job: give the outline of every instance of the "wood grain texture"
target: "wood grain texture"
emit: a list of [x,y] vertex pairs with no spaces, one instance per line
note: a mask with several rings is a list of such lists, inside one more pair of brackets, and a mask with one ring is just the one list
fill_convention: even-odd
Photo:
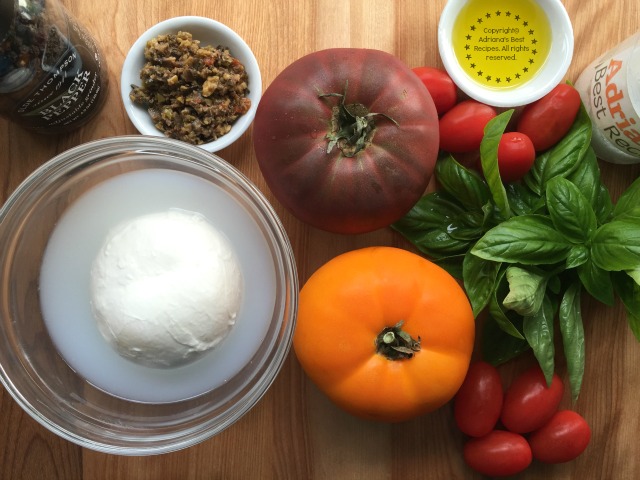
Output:
[[[271,389],[245,417],[217,436],[190,449],[156,457],[131,458],[107,455],[86,450],[55,436],[22,411],[5,390],[0,388],[0,479],[110,479],[262,479],[297,480],[458,479],[477,478],[464,465],[461,455],[463,437],[454,429],[450,406],[400,426],[360,421],[338,410],[306,379],[292,352]],[[239,32],[255,52],[261,67],[265,88],[285,66],[305,54],[328,47],[369,47],[393,52],[410,66],[440,65],[436,37],[437,21],[446,0],[273,0],[269,2],[241,0],[135,0],[63,0],[67,8],[96,36],[107,57],[110,79],[109,100],[97,119],[82,129],[68,135],[49,137],[28,133],[0,118],[0,196],[3,201],[32,170],[58,153],[91,139],[137,133],[124,112],[119,97],[119,71],[129,47],[139,34],[158,21],[177,15],[202,15],[217,19]],[[520,479],[632,479],[640,469],[636,438],[640,427],[640,407],[637,400],[640,389],[640,348],[627,327],[620,304],[610,309],[586,298],[583,304],[587,347],[587,363],[583,392],[574,407],[586,417],[593,430],[593,440],[586,453],[576,461],[560,466],[533,465]],[[254,158],[250,131],[236,143],[219,154],[242,171],[268,196],[281,218],[294,248],[301,282],[331,257],[355,248],[378,244],[410,247],[389,229],[358,236],[333,235],[302,225],[279,205],[267,188]],[[572,81],[593,58],[638,30],[638,0],[563,0],[574,25],[576,48],[568,79]],[[602,164],[604,178],[615,198],[640,172],[640,168]],[[506,381],[533,361],[526,356],[500,369]],[[567,394],[562,406],[571,405]]]

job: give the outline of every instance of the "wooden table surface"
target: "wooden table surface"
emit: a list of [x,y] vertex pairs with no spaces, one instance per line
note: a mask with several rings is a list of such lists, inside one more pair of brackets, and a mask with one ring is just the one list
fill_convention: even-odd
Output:
[[[6,392],[0,388],[0,479],[244,479],[367,479],[456,479],[477,478],[463,463],[461,453],[463,438],[454,427],[450,404],[431,414],[400,425],[376,424],[353,418],[334,407],[305,377],[292,352],[269,392],[245,417],[214,438],[186,450],[154,457],[119,457],[86,450],[55,436],[26,414]],[[0,119],[0,194],[3,201],[31,171],[61,151],[92,139],[137,133],[124,112],[119,96],[119,73],[126,53],[136,37],[154,23],[176,15],[202,15],[221,21],[240,33],[258,56],[265,88],[283,68],[306,53],[330,47],[368,47],[392,52],[410,66],[441,65],[437,51],[436,26],[446,0],[252,0],[135,0],[63,0],[64,5],[96,36],[108,60],[111,86],[107,105],[89,125],[71,134],[57,137],[36,136]],[[578,461],[551,467],[535,463],[520,478],[634,479],[640,475],[637,435],[640,430],[640,347],[628,329],[621,306],[607,308],[587,298],[584,303],[587,361],[583,391],[574,408],[586,417],[593,430],[592,443]],[[250,130],[236,143],[218,154],[249,176],[268,196],[284,223],[294,249],[301,283],[319,266],[337,254],[363,246],[379,244],[410,247],[390,228],[359,236],[332,235],[305,226],[284,210],[267,189],[254,157]],[[573,81],[591,60],[638,29],[638,0],[563,0],[574,26],[576,50],[567,78]],[[601,163],[604,179],[615,198],[640,172],[640,168]],[[506,380],[532,361],[525,356],[500,369]],[[571,406],[567,395],[562,406]]]

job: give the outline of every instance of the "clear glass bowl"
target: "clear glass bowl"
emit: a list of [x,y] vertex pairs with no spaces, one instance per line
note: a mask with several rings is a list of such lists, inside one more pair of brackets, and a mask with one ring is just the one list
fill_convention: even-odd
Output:
[[[264,196],[242,173],[215,155],[185,143],[159,137],[123,136],[89,142],[58,155],[31,174],[8,199],[0,211],[0,375],[3,385],[23,409],[46,428],[66,439],[87,448],[108,453],[128,455],[146,455],[164,453],[188,447],[207,439],[233,424],[257,403],[275,379],[289,351],[297,313],[298,283],[295,261],[288,238],[276,214]],[[95,387],[70,367],[51,340],[40,307],[39,283],[41,263],[51,233],[67,208],[86,191],[105,180],[122,173],[142,169],[170,169],[195,175],[220,187],[247,212],[266,242],[274,272],[276,296],[273,311],[265,312],[270,319],[266,333],[255,353],[237,374],[218,387],[189,399],[160,403],[146,403],[120,398]]]

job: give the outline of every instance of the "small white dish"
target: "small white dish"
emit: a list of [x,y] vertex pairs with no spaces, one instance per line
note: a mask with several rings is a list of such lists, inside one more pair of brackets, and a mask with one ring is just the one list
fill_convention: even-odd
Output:
[[182,31],[191,33],[194,40],[199,40],[201,45],[224,46],[229,48],[231,55],[235,57],[244,65],[247,72],[249,83],[249,97],[251,104],[249,111],[237,119],[228,133],[211,142],[198,146],[209,152],[216,152],[227,147],[237,140],[249,127],[253,121],[262,92],[261,72],[256,58],[249,46],[237,33],[227,26],[210,18],[195,16],[182,16],[168,19],[153,26],[143,33],[132,46],[126,57],[122,67],[120,87],[122,100],[126,111],[131,121],[139,132],[144,135],[165,136],[162,132],[155,127],[147,110],[143,107],[132,102],[129,97],[131,85],[141,85],[140,72],[145,65],[144,50],[147,42],[158,35],[176,33]]
[[[567,12],[560,0],[532,0],[533,4],[540,8],[548,21],[550,32],[549,49],[543,64],[537,63],[537,73],[516,86],[510,86],[503,80],[501,84],[490,85],[477,80],[468,69],[463,68],[463,63],[480,75],[483,65],[479,63],[477,69],[475,64],[476,58],[472,58],[475,50],[481,59],[494,59],[501,55],[505,57],[519,55],[521,50],[520,44],[498,43],[500,36],[528,41],[533,31],[524,18],[519,18],[515,13],[520,5],[509,1],[478,3],[484,9],[484,15],[475,16],[464,26],[468,31],[455,31],[456,22],[469,4],[471,0],[449,0],[442,11],[438,27],[438,45],[441,58],[445,68],[458,87],[466,94],[477,101],[498,107],[517,107],[531,103],[547,94],[564,79],[573,55],[574,41],[572,24]],[[465,33],[465,40],[456,50],[454,40],[458,41],[460,33]],[[492,21],[497,23],[500,14],[500,25],[507,28],[491,28]],[[508,12],[514,12],[509,23],[504,23]],[[526,47],[534,52],[538,45]],[[540,57],[535,57],[536,63]]]

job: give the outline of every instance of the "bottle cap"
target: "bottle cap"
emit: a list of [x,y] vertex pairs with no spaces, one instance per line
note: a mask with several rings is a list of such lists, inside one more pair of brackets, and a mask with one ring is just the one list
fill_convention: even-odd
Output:
[[572,59],[574,42],[572,25],[568,15],[560,0],[522,0],[515,2],[508,0],[449,0],[443,10],[438,27],[438,37],[439,51],[446,70],[459,88],[473,99],[497,107],[516,107],[530,103],[544,96],[563,80]]

